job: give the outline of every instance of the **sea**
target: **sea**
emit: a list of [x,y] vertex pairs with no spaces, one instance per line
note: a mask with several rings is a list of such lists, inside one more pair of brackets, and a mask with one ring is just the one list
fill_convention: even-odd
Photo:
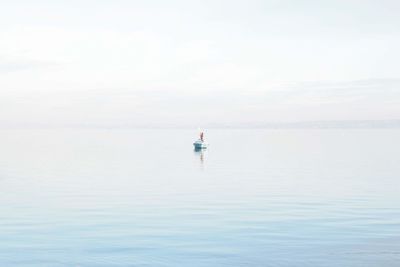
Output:
[[37,267],[148,267],[152,266],[169,267],[258,266],[269,267],[400,267],[400,129],[205,129],[205,137],[210,145],[207,150],[194,151],[192,143],[199,137],[196,129],[1,129],[0,134],[0,266]]

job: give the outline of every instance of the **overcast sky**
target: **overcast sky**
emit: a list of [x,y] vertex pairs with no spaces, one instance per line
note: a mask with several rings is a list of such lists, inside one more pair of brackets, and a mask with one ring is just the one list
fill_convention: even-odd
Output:
[[400,119],[400,1],[371,0],[291,1],[266,0],[260,1],[187,1],[130,1],[126,0],[92,1],[4,1],[0,2],[0,125],[55,125],[142,126],[170,125],[199,126],[270,122],[291,122],[317,120],[385,120]]

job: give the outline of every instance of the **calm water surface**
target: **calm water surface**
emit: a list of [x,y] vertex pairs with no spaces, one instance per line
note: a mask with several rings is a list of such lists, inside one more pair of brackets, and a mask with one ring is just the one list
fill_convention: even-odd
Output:
[[206,134],[211,145],[209,150],[202,153],[193,151],[192,143],[197,137],[196,131],[186,130],[0,130],[0,266],[195,266],[317,266],[392,267],[400,265],[400,130],[208,130]]

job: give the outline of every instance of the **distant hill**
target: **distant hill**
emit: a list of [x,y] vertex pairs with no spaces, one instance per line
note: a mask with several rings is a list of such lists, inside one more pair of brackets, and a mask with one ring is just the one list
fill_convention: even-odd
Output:
[[[341,129],[376,128],[400,128],[400,120],[350,120],[346,121],[342,120],[336,120],[334,121],[313,121],[291,122],[255,123],[243,123],[239,125],[232,125],[232,127],[247,128],[256,128],[279,129],[302,129],[300,128],[309,129],[332,129],[336,128]],[[230,127],[227,124],[226,127]]]
[[[263,123],[255,122],[229,123],[205,123],[200,126],[204,128],[251,129],[379,129],[400,128],[400,120],[336,120],[332,121],[312,121],[290,122],[267,122]],[[59,128],[82,129],[138,129],[142,128],[153,129],[171,129],[175,128],[188,129],[197,129],[200,125],[193,125],[190,123],[183,124],[157,123],[140,124],[128,123],[107,123],[99,124],[89,123],[85,124],[81,123],[28,123],[9,123],[0,121],[0,129],[48,129]]]

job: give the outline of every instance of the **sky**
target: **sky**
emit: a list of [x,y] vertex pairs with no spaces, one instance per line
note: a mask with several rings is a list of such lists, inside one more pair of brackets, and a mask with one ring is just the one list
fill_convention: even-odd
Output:
[[0,1],[0,127],[27,126],[144,127],[173,126],[206,127],[212,125],[259,125],[263,123],[315,121],[366,120],[400,120],[400,115],[400,2],[383,0],[343,1],[286,1],[282,0],[214,1],[205,0],[199,1],[134,1],[114,0]]

